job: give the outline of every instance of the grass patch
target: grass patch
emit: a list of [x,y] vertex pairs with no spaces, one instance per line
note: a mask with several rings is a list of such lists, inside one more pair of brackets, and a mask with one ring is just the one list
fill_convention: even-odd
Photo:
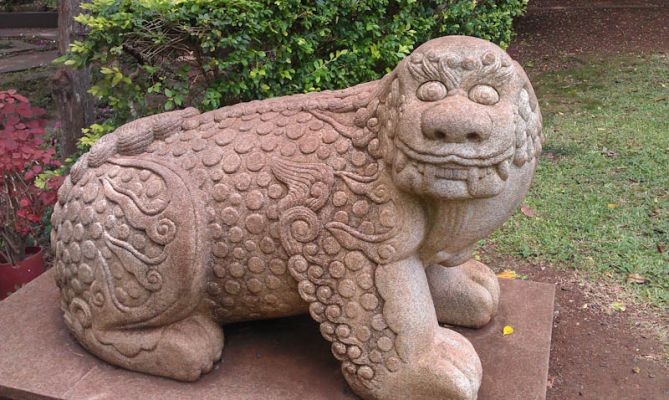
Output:
[[[542,158],[530,193],[524,202],[538,214],[532,219],[519,212],[487,241],[500,252],[587,272],[595,278],[605,277],[618,281],[639,300],[663,308],[669,306],[669,57],[665,55],[642,56],[623,56],[592,60],[586,64],[562,71],[542,74],[533,78],[544,116],[544,128],[547,140]],[[638,274],[649,280],[644,284],[626,283],[629,274]]]

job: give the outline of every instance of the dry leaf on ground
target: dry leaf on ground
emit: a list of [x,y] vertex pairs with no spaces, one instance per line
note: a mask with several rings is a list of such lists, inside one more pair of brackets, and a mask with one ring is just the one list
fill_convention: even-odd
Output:
[[639,274],[633,273],[631,273],[627,275],[626,280],[627,283],[644,284],[648,282],[647,278]]
[[506,270],[502,272],[497,274],[496,276],[501,279],[516,279],[518,278],[518,274],[515,271],[511,270]]
[[530,218],[532,218],[536,216],[536,211],[526,205],[521,205],[520,208],[521,212],[526,216]]
[[620,312],[624,312],[626,310],[626,306],[621,302],[614,302],[610,304],[610,306],[612,310]]

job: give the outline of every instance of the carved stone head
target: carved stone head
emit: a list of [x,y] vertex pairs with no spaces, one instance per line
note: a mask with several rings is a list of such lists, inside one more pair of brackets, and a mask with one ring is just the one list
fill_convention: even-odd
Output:
[[541,117],[535,95],[524,70],[501,49],[492,43],[471,37],[449,36],[430,41],[419,47],[387,77],[385,101],[379,109],[386,162],[393,167],[393,177],[397,185],[405,191],[442,200],[457,200],[487,198],[499,195],[508,187],[530,179],[534,168],[534,159],[541,149]]
[[432,232],[421,251],[424,262],[457,265],[471,257],[471,250],[478,240],[486,237],[508,218],[526,195],[536,167],[536,156],[540,153],[543,140],[541,115],[534,91],[522,67],[498,46],[480,39],[461,36],[450,36],[432,40],[419,47],[384,79],[381,85],[377,112],[381,150],[394,182],[399,189],[420,197],[431,208]]

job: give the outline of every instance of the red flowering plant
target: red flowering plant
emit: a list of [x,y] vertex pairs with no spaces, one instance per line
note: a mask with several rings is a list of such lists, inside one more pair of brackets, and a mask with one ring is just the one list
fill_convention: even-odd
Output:
[[39,108],[31,106],[30,101],[13,90],[0,91],[0,242],[2,246],[2,256],[13,265],[25,258],[25,250],[31,241],[35,241],[45,229],[46,224],[42,224],[42,220],[49,208],[55,203],[57,196],[56,191],[62,182],[62,177],[56,176],[48,179],[43,187],[36,186],[35,181],[38,175],[48,168],[60,166],[60,162],[54,159],[55,151],[53,147],[46,148],[43,139],[46,122],[43,118],[45,111]]

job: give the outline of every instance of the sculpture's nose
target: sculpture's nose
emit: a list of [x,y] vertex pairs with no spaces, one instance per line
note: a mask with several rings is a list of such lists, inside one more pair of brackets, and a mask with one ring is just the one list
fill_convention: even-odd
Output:
[[423,135],[428,139],[442,141],[446,143],[469,143],[474,144],[484,142],[490,137],[491,131],[491,123],[490,118],[481,106],[468,100],[466,97],[459,96],[448,97],[424,112],[421,118],[421,127]]

